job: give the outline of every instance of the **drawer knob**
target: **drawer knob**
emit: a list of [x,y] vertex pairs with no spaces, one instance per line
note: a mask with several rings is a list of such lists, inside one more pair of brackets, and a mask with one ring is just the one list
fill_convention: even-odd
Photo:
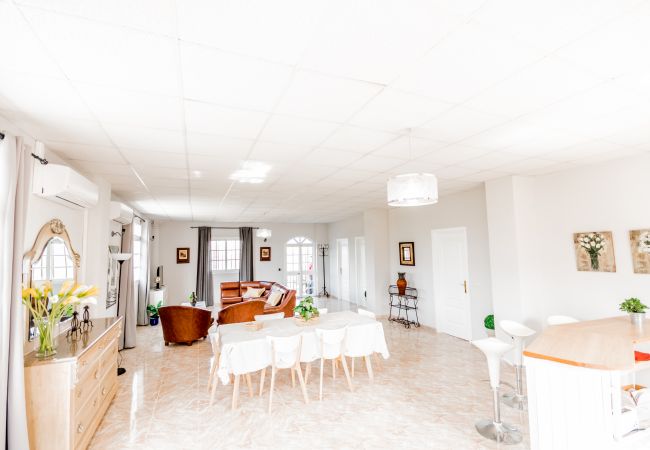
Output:
[[77,430],[78,433],[83,433],[85,429],[86,428],[82,425],[84,424],[79,424]]
[[106,387],[105,389],[104,387],[102,390],[102,395],[105,395],[107,391]]

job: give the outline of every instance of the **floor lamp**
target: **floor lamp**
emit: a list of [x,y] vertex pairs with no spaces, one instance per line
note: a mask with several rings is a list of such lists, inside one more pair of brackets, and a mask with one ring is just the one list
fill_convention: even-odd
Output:
[[[111,253],[110,255],[111,259],[116,260],[119,264],[118,290],[117,295],[117,316],[119,319],[120,313],[120,294],[121,282],[122,266],[124,262],[130,259],[132,255],[129,253]],[[117,372],[118,376],[123,374],[127,371],[118,365]],[[126,310],[124,320],[126,323]]]

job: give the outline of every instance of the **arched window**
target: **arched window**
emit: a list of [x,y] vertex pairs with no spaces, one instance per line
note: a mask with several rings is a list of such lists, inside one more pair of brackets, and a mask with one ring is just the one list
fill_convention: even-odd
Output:
[[287,288],[297,290],[297,296],[303,296],[314,295],[315,284],[314,273],[314,246],[313,241],[306,237],[298,236],[288,240],[286,244],[286,266]]

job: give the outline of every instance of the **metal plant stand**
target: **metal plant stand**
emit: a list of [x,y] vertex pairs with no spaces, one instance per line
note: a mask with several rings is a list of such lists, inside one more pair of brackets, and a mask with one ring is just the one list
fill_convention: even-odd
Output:
[[[411,326],[420,327],[418,312],[418,294],[417,289],[410,287],[406,288],[404,295],[400,295],[396,285],[390,285],[388,291],[390,299],[389,304],[389,320],[403,324],[406,328],[410,328]],[[397,309],[397,316],[394,316],[393,312],[393,308]],[[415,314],[414,320],[412,320],[412,314]],[[411,311],[411,317],[409,317],[409,311]]]

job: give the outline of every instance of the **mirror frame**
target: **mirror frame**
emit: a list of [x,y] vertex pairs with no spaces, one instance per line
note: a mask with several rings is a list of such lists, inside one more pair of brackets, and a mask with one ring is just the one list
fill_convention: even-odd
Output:
[[[51,239],[58,238],[62,240],[73,260],[73,282],[77,283],[79,269],[80,267],[80,255],[73,249],[71,240],[64,224],[60,219],[54,218],[42,226],[38,233],[33,245],[30,250],[25,253],[23,257],[23,284],[32,288],[32,265],[41,258]],[[31,315],[26,307],[26,328],[28,341],[33,340],[34,336],[33,328],[31,325]]]

